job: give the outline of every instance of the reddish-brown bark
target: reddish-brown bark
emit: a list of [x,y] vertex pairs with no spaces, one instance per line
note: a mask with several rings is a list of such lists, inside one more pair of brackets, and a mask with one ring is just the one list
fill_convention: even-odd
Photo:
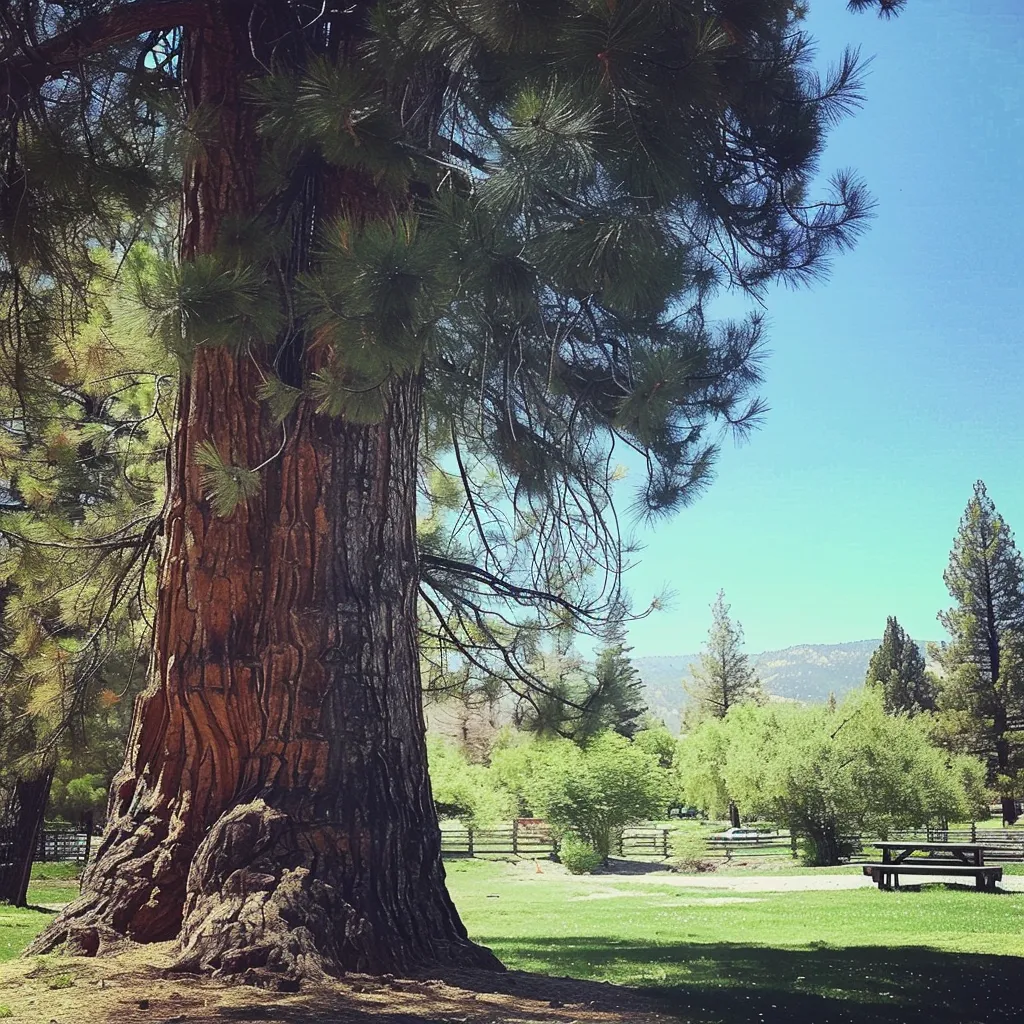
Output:
[[[90,954],[123,935],[146,943],[180,936],[182,969],[293,979],[340,971],[395,972],[438,961],[499,967],[492,954],[470,943],[445,888],[438,829],[427,777],[418,665],[416,604],[415,485],[421,381],[414,373],[389,382],[382,422],[362,427],[320,416],[307,399],[299,404],[284,453],[265,468],[262,492],[226,518],[216,518],[204,497],[195,446],[209,440],[234,464],[256,466],[278,447],[281,438],[256,396],[263,372],[261,352],[200,347],[182,384],[160,579],[151,687],[137,705],[125,764],[111,791],[108,828],[77,900],[35,941],[34,952],[64,944]],[[183,74],[191,106],[206,103],[220,112],[220,145],[207,145],[186,174],[183,258],[211,250],[224,218],[254,210],[258,140],[240,88],[246,74],[254,72],[249,4],[213,4],[213,27],[189,35]],[[335,208],[373,217],[388,207],[366,182],[340,175],[324,190]],[[314,345],[306,360],[324,356]]]

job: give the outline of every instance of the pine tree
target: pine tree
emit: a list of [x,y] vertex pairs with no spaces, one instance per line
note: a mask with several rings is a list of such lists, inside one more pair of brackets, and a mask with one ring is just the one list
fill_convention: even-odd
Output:
[[743,703],[764,701],[763,690],[747,654],[743,652],[743,631],[741,625],[729,618],[730,605],[725,603],[724,592],[720,590],[712,607],[713,621],[698,665],[691,666],[692,682],[686,687],[693,702],[686,716],[687,727],[692,729],[708,718],[724,718],[731,708]]
[[[31,839],[41,827],[52,778],[59,787],[74,778],[101,770],[108,784],[114,772],[106,761],[112,743],[123,748],[126,730],[114,707],[123,700],[126,708],[144,681],[154,579],[145,557],[156,541],[167,423],[173,414],[166,353],[122,328],[119,343],[134,348],[133,358],[148,363],[146,371],[126,362],[123,349],[109,340],[121,299],[102,278],[110,256],[96,252],[89,317],[21,352],[16,379],[0,377],[0,574],[0,663],[4,667],[0,703],[0,768],[18,805],[19,832],[30,839],[19,847],[24,864],[7,855],[0,877],[28,878],[35,846]],[[23,892],[5,893],[14,901],[25,898]],[[43,327],[45,322],[22,324],[28,330]],[[132,260],[146,262],[140,250]]]
[[936,709],[935,686],[925,670],[925,659],[919,647],[899,624],[895,617],[889,615],[881,645],[872,655],[866,675],[867,686],[878,685],[882,691],[884,707],[887,713],[912,715]]
[[588,703],[601,723],[599,729],[609,729],[631,740],[641,727],[643,717],[647,711],[642,680],[630,657],[631,647],[627,644],[624,629],[616,622],[609,629],[603,647],[598,651],[594,668],[594,688]]
[[1024,644],[1024,560],[1017,549],[1010,528],[997,511],[982,481],[978,481],[962,518],[943,580],[956,604],[937,616],[952,639],[937,650],[944,675],[939,697],[939,707],[973,752],[989,758],[990,780],[1001,790],[1004,821],[1016,821],[1015,797],[1024,760]]
[[[441,961],[493,966],[493,956],[470,943],[445,890],[420,712],[418,599],[436,618],[436,636],[479,666],[520,667],[497,624],[520,615],[595,623],[618,602],[623,549],[610,499],[615,443],[641,451],[649,469],[636,501],[642,515],[669,513],[693,498],[710,477],[718,428],[745,429],[755,422],[763,321],[711,322],[706,303],[723,286],[760,294],[774,281],[809,281],[856,236],[869,202],[855,179],[841,174],[823,203],[810,194],[827,128],[857,101],[856,59],[850,54],[821,82],[793,0],[534,2],[203,0],[24,1],[0,20],[0,287],[9,310],[3,363],[18,391],[23,367],[71,322],[89,318],[96,250],[126,255],[140,236],[152,240],[166,261],[133,281],[139,314],[180,366],[162,533],[150,686],[136,713],[124,766],[111,791],[111,822],[78,898],[33,945],[95,951],[119,935],[146,942],[177,938],[182,968],[295,978],[336,970],[393,971]],[[438,468],[463,486],[461,526],[441,547],[417,548],[416,499]],[[149,525],[120,552],[143,551]]]

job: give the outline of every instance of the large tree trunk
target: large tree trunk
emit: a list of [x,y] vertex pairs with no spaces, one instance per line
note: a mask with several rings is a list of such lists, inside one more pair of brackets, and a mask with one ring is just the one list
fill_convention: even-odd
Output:
[[[182,387],[161,572],[152,685],[137,706],[125,764],[111,791],[108,830],[83,881],[83,893],[35,942],[30,951],[43,952],[64,943],[90,954],[122,935],[143,942],[180,937],[182,968],[291,981],[340,971],[395,972],[444,961],[499,967],[492,953],[470,943],[445,888],[438,828],[427,777],[417,649],[415,487],[422,382],[415,373],[391,380],[381,423],[358,427],[318,416],[307,399],[300,402],[284,453],[265,468],[262,492],[225,519],[213,516],[194,457],[196,444],[210,440],[235,465],[257,466],[279,447],[280,437],[256,398],[264,357],[255,348],[242,354],[200,347]],[[259,145],[241,94],[242,77],[252,69],[249,4],[222,4],[214,12],[215,26],[191,38],[183,63],[191,102],[219,110],[222,146],[206,146],[187,176],[184,259],[212,248],[224,217],[253,210]],[[338,205],[370,202],[357,188]]]
[[2,810],[4,814],[3,828],[0,837],[3,847],[0,851],[0,901],[15,906],[25,906],[32,868],[51,787],[53,772],[52,766],[33,779],[18,778],[14,784],[8,806]]

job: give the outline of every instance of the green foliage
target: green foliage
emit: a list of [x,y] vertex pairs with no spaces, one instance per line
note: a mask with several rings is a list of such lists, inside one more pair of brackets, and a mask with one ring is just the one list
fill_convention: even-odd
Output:
[[590,874],[601,865],[603,858],[590,844],[578,838],[572,833],[567,833],[559,845],[558,854],[559,860],[572,875]]
[[891,714],[899,713],[912,714],[936,710],[936,688],[934,682],[925,669],[925,660],[920,650],[894,617],[888,619],[881,646],[872,655],[867,672],[866,684],[880,686],[886,711]]
[[[78,39],[97,4],[26,2],[0,23],[0,79],[19,83],[0,131],[6,163],[0,194],[0,297],[8,310],[0,340],[4,410],[0,461],[17,498],[4,526],[10,656],[19,667],[9,715],[64,723],[81,709],[86,664],[124,641],[138,645],[152,581],[148,556],[157,531],[129,526],[158,511],[164,425],[173,420],[168,351],[186,374],[197,346],[223,345],[262,374],[261,396],[287,439],[290,417],[340,416],[355,428],[380,422],[393,410],[422,424],[423,490],[439,464],[458,469],[462,500],[422,558],[421,583],[440,661],[453,647],[486,671],[531,683],[521,632],[613,618],[621,605],[619,574],[629,551],[611,503],[617,445],[641,450],[643,470],[634,487],[636,514],[652,517],[680,509],[708,484],[721,438],[757,424],[764,320],[714,321],[711,302],[722,288],[762,297],[774,282],[808,282],[855,239],[870,203],[851,174],[835,174],[819,202],[821,152],[829,128],[859,100],[856,60],[849,53],[823,82],[793,0],[721,4],[643,0],[615,3],[398,0],[256,18],[268,31],[254,32],[245,5],[224,10],[251,44],[219,110],[183,102],[184,32],[143,32],[51,68],[38,56],[52,39]],[[206,443],[193,450],[216,514],[230,515],[261,486],[255,471]],[[589,703],[603,705],[581,738],[635,705],[609,693],[632,687],[620,652],[607,657],[595,690],[546,693],[582,716]],[[220,164],[238,171],[231,198],[236,217],[216,222],[198,188]],[[63,345],[79,346],[83,330],[124,383],[77,365],[62,379]],[[394,378],[416,374],[423,382],[423,408],[400,408]],[[77,580],[48,595],[45,579]],[[103,21],[126,5],[104,5]]]
[[605,645],[598,650],[594,667],[590,668],[573,648],[571,634],[564,628],[554,631],[548,648],[533,647],[532,656],[524,659],[526,669],[536,682],[530,691],[519,700],[516,710],[516,725],[540,737],[564,737],[584,746],[595,736],[609,728],[629,738],[638,729],[638,720],[646,710],[642,683],[629,657],[630,648],[626,645],[621,623],[615,623],[606,631]]
[[414,168],[409,152],[401,143],[402,125],[395,111],[387,109],[378,73],[368,66],[343,66],[316,55],[299,74],[272,74],[250,83],[250,93],[263,110],[260,126],[263,136],[272,143],[274,157],[280,166],[294,164],[312,151],[317,152],[329,163],[338,167],[360,169],[399,194],[407,184]]
[[295,409],[302,395],[301,391],[282,382],[278,377],[270,375],[264,381],[258,392],[258,397],[267,404],[275,421],[280,424],[287,419]]
[[159,261],[148,276],[136,276],[135,289],[150,330],[162,341],[167,350],[187,366],[197,345],[219,345],[234,347],[273,341],[283,322],[279,295],[262,270],[218,253],[197,255],[193,260],[175,263]]
[[[109,780],[111,747],[123,750],[125,718],[115,706],[123,699],[125,709],[142,683],[147,659],[143,653],[156,578],[153,554],[163,490],[165,454],[175,394],[173,366],[160,343],[134,321],[129,290],[113,273],[117,264],[108,253],[92,249],[87,315],[60,325],[45,317],[32,327],[41,333],[21,340],[19,373],[4,376],[0,389],[0,616],[3,685],[0,689],[0,761],[7,771],[33,776],[45,764],[56,764],[58,785],[97,772]],[[122,261],[143,273],[156,261],[152,252],[140,244]]]
[[741,625],[729,617],[730,606],[724,601],[724,591],[720,591],[712,607],[713,621],[698,666],[692,666],[692,682],[686,687],[692,702],[685,715],[687,727],[693,728],[709,717],[722,718],[736,705],[748,702],[762,702],[765,698],[761,685],[743,649],[743,633]]
[[92,773],[70,779],[66,782],[59,777],[55,777],[51,790],[48,816],[67,821],[78,822],[85,814],[93,814],[101,818],[105,807],[110,778],[107,774]]
[[507,821],[514,816],[513,800],[509,793],[499,787],[493,773],[486,767],[471,762],[452,744],[431,736],[428,740],[428,761],[433,797],[440,817],[457,819],[468,827],[483,828]]
[[710,830],[685,829],[674,832],[671,838],[671,857],[670,862],[676,870],[689,873],[697,873],[714,870],[715,866],[708,858],[708,839],[711,834]]
[[662,768],[670,769],[673,765],[679,741],[661,722],[652,722],[642,724],[641,728],[633,734],[632,738],[635,745],[646,753],[655,756]]
[[997,511],[982,482],[978,481],[962,518],[944,578],[955,605],[938,616],[952,639],[935,651],[943,670],[939,699],[942,732],[956,748],[985,753],[989,766],[989,777],[1011,807],[1013,793],[1018,793],[1024,762],[1024,560],[1017,549],[1010,528]]
[[[529,794],[530,807],[547,820],[558,834],[572,833],[589,845],[604,859],[608,857],[614,839],[626,826],[647,820],[663,812],[665,796],[665,775],[655,758],[636,747],[623,737],[609,731],[598,735],[583,749],[565,740],[542,741],[533,745],[545,749],[526,757],[530,775],[518,784]],[[494,763],[500,777],[507,777],[507,769],[499,766],[499,756],[495,754]]]
[[215,445],[209,441],[203,441],[196,446],[195,457],[196,463],[203,467],[202,484],[205,496],[209,499],[217,516],[226,517],[232,515],[236,508],[260,492],[261,480],[258,472],[229,464],[223,460]]
[[[708,721],[682,743],[683,778],[688,797],[695,803],[712,799],[718,807],[731,798],[748,814],[786,827],[807,841],[811,863],[834,864],[844,855],[845,838],[859,833],[887,837],[893,830],[968,818],[983,799],[983,766],[967,756],[951,756],[931,743],[925,717],[887,716],[879,694],[867,691],[851,695],[835,708],[739,705],[721,721]],[[709,760],[702,772],[692,770],[702,757]]]
[[[696,729],[682,737],[677,748],[673,764],[673,773],[687,803],[697,807],[711,817],[719,819],[724,817],[733,798],[725,777],[725,771],[733,732],[737,727],[720,719],[712,717],[707,719]],[[734,717],[747,712],[736,709]]]
[[518,817],[544,817],[543,789],[540,780],[558,771],[563,760],[571,755],[572,744],[560,740],[537,741],[524,734],[506,730],[497,740],[491,752],[491,768],[500,786],[514,798]]

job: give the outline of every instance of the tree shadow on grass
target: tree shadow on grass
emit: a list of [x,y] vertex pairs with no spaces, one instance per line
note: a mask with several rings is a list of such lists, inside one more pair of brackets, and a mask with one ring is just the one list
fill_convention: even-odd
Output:
[[[519,965],[555,974],[605,976],[632,985],[659,1002],[665,1010],[695,1024],[975,1024],[1020,1024],[1024,1019],[1024,958],[947,952],[925,947],[833,947],[818,943],[807,949],[786,949],[730,943],[654,944],[609,941],[606,937],[539,938],[515,945]],[[482,982],[501,990],[501,976]],[[483,937],[481,941],[501,947],[501,939]]]

